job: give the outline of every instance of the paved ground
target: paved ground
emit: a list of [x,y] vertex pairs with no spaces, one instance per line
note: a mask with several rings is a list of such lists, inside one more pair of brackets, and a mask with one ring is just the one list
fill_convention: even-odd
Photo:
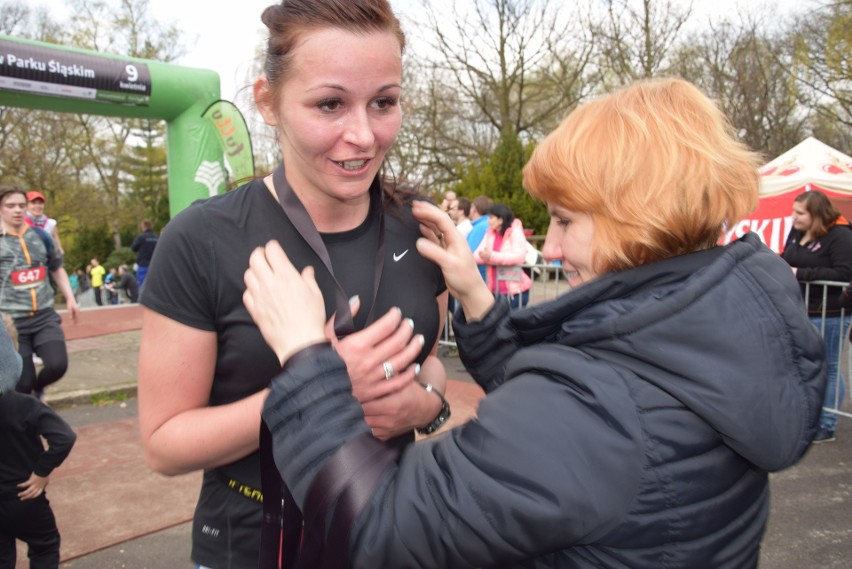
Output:
[[[189,569],[189,524],[200,478],[198,473],[168,478],[151,473],[144,464],[138,437],[135,392],[139,331],[138,308],[123,307],[86,310],[76,329],[69,329],[69,372],[63,380],[47,391],[47,399],[78,431],[78,442],[69,459],[55,472],[48,490],[63,536],[62,569]],[[761,566],[773,569],[799,569],[805,567],[852,568],[852,419],[843,419],[840,424],[837,442],[814,446],[798,465],[771,478],[773,502],[769,528],[764,542]],[[470,382],[458,359],[444,353],[443,359],[452,380],[447,394],[453,408],[452,425],[472,418],[481,390]],[[20,547],[18,569],[26,568],[24,549]],[[106,335],[87,337],[91,332],[107,331]]]

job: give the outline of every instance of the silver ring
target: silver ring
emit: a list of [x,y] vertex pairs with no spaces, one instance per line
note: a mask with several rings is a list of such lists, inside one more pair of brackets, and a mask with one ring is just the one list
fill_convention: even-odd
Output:
[[394,370],[392,365],[390,361],[385,361],[382,365],[386,381],[389,381],[394,375]]

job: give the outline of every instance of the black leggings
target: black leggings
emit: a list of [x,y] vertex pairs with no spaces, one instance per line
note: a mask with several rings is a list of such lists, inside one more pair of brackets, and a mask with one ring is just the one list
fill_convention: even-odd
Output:
[[28,544],[29,569],[56,569],[59,563],[60,537],[52,510],[46,496],[43,494],[37,498],[31,500],[7,499],[0,499],[0,569],[13,569],[16,565],[16,538]]
[[61,379],[67,370],[68,360],[66,345],[63,340],[53,340],[45,343],[36,348],[35,352],[43,361],[43,367],[37,376],[32,356],[33,352],[32,346],[25,342],[20,343],[19,352],[22,358],[23,367],[21,377],[16,388],[18,392],[29,394],[41,391],[47,386]]

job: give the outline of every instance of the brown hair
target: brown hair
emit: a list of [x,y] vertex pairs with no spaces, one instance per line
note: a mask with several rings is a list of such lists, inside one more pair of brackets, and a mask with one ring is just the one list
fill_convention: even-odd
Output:
[[489,211],[493,204],[493,201],[488,197],[484,195],[480,195],[473,199],[472,205],[476,208],[477,212],[482,216],[488,215]]
[[459,197],[456,201],[457,201],[457,208],[462,211],[465,217],[469,216],[470,213],[471,203],[468,199],[463,197]]
[[532,196],[570,210],[589,214],[594,222],[594,267],[599,273],[618,270],[715,246],[724,227],[733,225],[757,206],[760,157],[737,139],[728,120],[714,103],[691,83],[676,79],[641,80],[621,90],[578,107],[537,148],[524,170],[524,184]]
[[812,220],[810,232],[815,240],[824,236],[841,215],[829,198],[823,193],[817,190],[813,190],[799,194],[793,202],[804,203],[806,209],[810,215]]
[[264,65],[263,69],[270,87],[271,95],[275,95],[292,68],[293,54],[301,39],[306,32],[328,28],[338,28],[356,33],[381,32],[386,31],[395,34],[399,41],[401,52],[405,46],[405,37],[399,22],[387,0],[284,0],[279,4],[271,5],[264,10],[260,18],[269,31]]
[[20,186],[13,184],[6,184],[4,185],[0,185],[0,203],[2,203],[6,196],[17,193],[23,195],[26,200],[26,191]]

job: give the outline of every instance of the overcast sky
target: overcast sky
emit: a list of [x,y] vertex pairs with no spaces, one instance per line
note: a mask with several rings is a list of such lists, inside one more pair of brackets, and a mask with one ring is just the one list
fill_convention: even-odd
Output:
[[[149,9],[152,16],[165,24],[173,24],[183,31],[186,54],[177,63],[184,66],[211,69],[219,73],[221,81],[221,94],[224,99],[235,100],[239,89],[249,84],[255,50],[265,37],[265,29],[260,20],[260,13],[275,0],[149,0]],[[738,6],[760,3],[776,6],[778,15],[804,2],[797,0],[694,0],[694,21],[704,21],[708,14],[730,14],[736,12]],[[67,0],[27,0],[30,6],[46,6],[58,21],[68,19]],[[406,16],[415,16],[420,0],[389,0],[404,21]],[[462,5],[471,0],[454,0]],[[453,0],[433,0],[450,4]]]

